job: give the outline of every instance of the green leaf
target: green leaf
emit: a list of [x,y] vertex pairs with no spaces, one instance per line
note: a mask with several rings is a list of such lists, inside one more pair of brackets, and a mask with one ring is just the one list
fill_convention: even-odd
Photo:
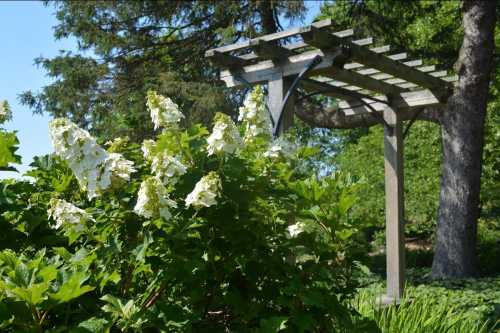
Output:
[[285,329],[286,328],[286,324],[289,318],[288,317],[280,316],[276,316],[265,319],[261,319],[260,322],[260,328],[262,333],[275,333]]
[[76,332],[87,333],[85,332],[92,333],[108,333],[110,328],[108,327],[110,326],[107,320],[102,318],[99,318],[93,317],[91,318],[86,320],[80,323],[77,328]]
[[15,153],[18,148],[17,146],[19,143],[15,132],[6,132],[0,131],[0,167],[4,169],[8,168],[10,163],[14,163],[18,164],[21,163],[21,157]]
[[354,230],[352,229],[343,229],[335,232],[336,236],[340,238],[340,239],[344,241],[348,239],[354,234]]
[[59,303],[64,303],[76,298],[94,289],[95,288],[87,285],[84,286],[83,283],[88,279],[88,275],[83,272],[75,272],[64,282],[56,293],[49,294],[50,298]]

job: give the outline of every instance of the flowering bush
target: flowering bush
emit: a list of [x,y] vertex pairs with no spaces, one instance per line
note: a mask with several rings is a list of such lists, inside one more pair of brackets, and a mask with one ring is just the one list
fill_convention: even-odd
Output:
[[[221,114],[216,116],[212,134],[200,124],[181,129],[182,114],[171,100],[151,92],[146,103],[156,127],[163,129],[154,140],[149,140],[140,145],[127,143],[126,139],[113,140],[106,151],[86,132],[67,120],[55,119],[50,126],[56,156],[37,159],[34,170],[28,173],[34,180],[30,183],[22,181],[3,184],[0,223],[14,229],[18,238],[16,265],[28,267],[19,283],[0,283],[0,325],[2,331],[103,332],[377,332],[369,322],[363,320],[346,300],[354,293],[355,281],[351,275],[356,269],[350,255],[356,229],[349,213],[354,201],[350,179],[338,174],[320,179],[304,173],[300,163],[314,154],[314,150],[306,147],[293,147],[284,139],[271,143],[269,118],[263,106],[262,93],[259,87],[247,99],[240,115],[241,126],[235,125],[229,117]],[[0,255],[0,267],[12,267],[11,250]],[[5,268],[0,271],[0,279],[11,281],[17,273]],[[37,243],[28,240],[42,237]]]

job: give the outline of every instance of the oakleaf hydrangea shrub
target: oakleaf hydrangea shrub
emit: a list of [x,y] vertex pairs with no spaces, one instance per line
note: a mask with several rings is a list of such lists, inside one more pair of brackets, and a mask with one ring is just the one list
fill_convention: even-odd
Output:
[[[349,213],[356,200],[352,193],[354,185],[348,177],[338,174],[318,179],[310,170],[304,171],[303,162],[315,154],[314,148],[293,145],[290,138],[272,140],[270,119],[265,108],[262,89],[257,87],[246,99],[237,124],[227,115],[216,114],[211,130],[196,123],[184,129],[182,112],[170,98],[150,91],[146,104],[158,135],[139,144],[129,144],[125,137],[111,141],[107,150],[87,132],[66,119],[54,119],[50,125],[56,154],[29,173],[33,180],[27,188],[31,192],[22,196],[31,206],[7,205],[6,221],[32,238],[42,231],[47,241],[18,249],[22,254],[17,260],[33,272],[20,285],[0,283],[0,298],[10,305],[1,307],[0,322],[5,332],[17,332],[20,328],[33,331],[86,332],[377,332],[370,322],[365,320],[348,304],[357,284],[352,273],[357,269],[351,257],[356,226]],[[35,209],[41,221],[29,230],[15,215],[21,211],[26,215]],[[74,291],[55,300],[53,295],[66,285],[56,283],[55,275],[71,280]],[[9,251],[0,256],[0,267],[12,267]],[[17,273],[0,269],[0,279],[11,281]],[[34,201],[36,186],[41,200]],[[20,313],[13,304],[22,304]]]

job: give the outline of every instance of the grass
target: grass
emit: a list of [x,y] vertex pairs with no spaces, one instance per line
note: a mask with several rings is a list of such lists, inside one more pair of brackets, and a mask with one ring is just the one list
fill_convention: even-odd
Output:
[[373,319],[383,333],[445,333],[500,333],[500,276],[495,278],[441,281],[432,281],[428,276],[428,270],[410,270],[405,296],[399,306],[380,307],[375,301],[384,291],[384,284],[379,277],[374,277],[370,284],[360,289],[353,302],[354,307],[364,316]]

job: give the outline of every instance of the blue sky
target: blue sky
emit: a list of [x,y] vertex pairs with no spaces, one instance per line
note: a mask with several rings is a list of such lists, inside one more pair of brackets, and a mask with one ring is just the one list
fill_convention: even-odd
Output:
[[[39,56],[50,57],[56,56],[60,50],[75,50],[77,41],[69,39],[54,41],[52,28],[57,22],[50,9],[43,6],[40,2],[22,1],[1,1],[0,6],[0,41],[1,45],[0,78],[0,99],[6,99],[10,104],[13,111],[13,119],[4,126],[10,130],[17,130],[20,143],[19,153],[23,159],[23,165],[17,168],[22,172],[27,170],[33,156],[45,154],[51,151],[51,147],[48,135],[48,116],[33,115],[28,108],[19,104],[17,95],[26,90],[32,90],[36,91],[50,82],[43,71],[34,65],[34,59]],[[16,176],[16,173],[0,173],[0,178]]]
[[[47,115],[33,115],[29,109],[18,102],[18,95],[26,90],[38,91],[50,82],[44,71],[34,65],[34,59],[40,56],[48,58],[56,56],[60,50],[76,50],[76,39],[67,39],[56,41],[53,36],[53,28],[57,23],[52,7],[44,7],[41,2],[29,1],[0,1],[0,43],[1,47],[0,66],[0,100],[6,99],[10,104],[13,111],[13,119],[4,126],[9,130],[17,130],[20,143],[20,148],[18,152],[23,158],[22,165],[17,167],[21,173],[27,170],[34,156],[46,154],[52,150],[48,134],[48,123],[51,118]],[[310,23],[319,11],[321,1],[306,1],[308,12],[304,24]],[[0,172],[0,178],[11,177],[17,177],[20,175],[10,172]],[[294,21],[294,25],[299,23]]]

